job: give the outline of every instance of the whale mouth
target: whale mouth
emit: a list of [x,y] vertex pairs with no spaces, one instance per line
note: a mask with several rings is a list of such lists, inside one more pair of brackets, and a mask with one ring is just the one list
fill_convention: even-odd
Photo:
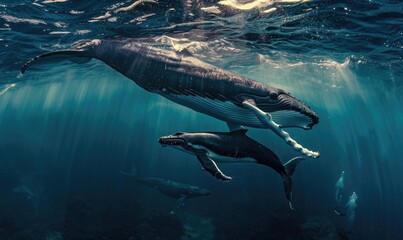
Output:
[[182,138],[174,135],[170,135],[168,136],[164,136],[160,137],[158,141],[163,147],[170,146],[181,146],[186,144],[186,141]]
[[271,99],[268,102],[267,98],[256,98],[256,104],[262,111],[270,113],[273,119],[273,121],[280,125],[281,128],[295,127],[300,128],[307,130],[311,129],[315,125],[319,123],[319,118],[317,114],[308,106],[296,98],[286,93],[281,93],[277,95],[275,100]]

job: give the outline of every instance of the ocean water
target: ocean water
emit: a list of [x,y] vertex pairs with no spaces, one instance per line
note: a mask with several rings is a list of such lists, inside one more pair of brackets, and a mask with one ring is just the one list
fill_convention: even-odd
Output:
[[[403,2],[390,0],[284,1],[155,0],[119,1],[33,0],[1,0],[0,9],[0,239],[183,239],[403,239],[403,183],[402,179],[403,163],[401,151],[403,144]],[[204,171],[195,157],[171,148],[162,148],[157,140],[160,136],[181,132],[229,131],[224,122],[174,103],[158,95],[146,91],[102,62],[95,60],[82,64],[61,61],[20,75],[20,67],[35,56],[46,52],[71,48],[90,39],[136,38],[147,44],[173,50],[185,48],[194,56],[216,66],[269,85],[284,89],[311,107],[321,119],[312,130],[287,129],[291,135],[306,147],[321,152],[320,159],[309,158],[301,163],[293,177],[293,204],[296,211],[289,210],[279,175],[267,167],[255,164],[219,164],[222,171],[234,179],[228,183],[220,182]],[[202,187],[211,191],[211,195],[186,200],[183,206],[175,200],[120,173],[135,167],[139,177],[157,177]],[[268,130],[250,128],[248,135],[273,150],[283,163],[299,154]],[[338,216],[335,212],[335,184],[345,171],[340,209],[349,216]],[[353,205],[348,201],[354,191],[358,197]]]

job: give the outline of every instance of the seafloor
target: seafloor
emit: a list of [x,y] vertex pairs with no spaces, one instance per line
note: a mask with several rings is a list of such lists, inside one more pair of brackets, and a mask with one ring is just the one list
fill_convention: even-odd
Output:
[[278,210],[265,216],[257,217],[251,217],[247,211],[234,213],[230,216],[223,216],[218,213],[219,218],[214,219],[203,216],[199,213],[192,213],[182,210],[174,215],[161,211],[150,211],[141,215],[135,214],[140,212],[136,203],[121,199],[115,199],[102,204],[90,202],[78,196],[73,197],[66,202],[63,209],[56,205],[48,205],[39,212],[35,210],[34,196],[29,199],[21,195],[14,195],[13,204],[8,205],[2,201],[0,209],[0,239],[21,240],[34,240],[38,239],[51,240],[73,239],[78,240],[104,240],[108,239],[141,240],[175,240],[206,240],[210,239],[225,240],[276,240],[280,239],[295,240],[323,240],[356,239],[354,235],[337,228],[337,218],[320,216],[306,216],[298,212],[293,212],[286,208]]

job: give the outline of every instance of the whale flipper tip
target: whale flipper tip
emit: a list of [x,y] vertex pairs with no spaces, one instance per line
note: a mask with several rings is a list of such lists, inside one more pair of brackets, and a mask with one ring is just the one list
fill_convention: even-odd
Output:
[[216,176],[218,178],[222,181],[224,182],[228,182],[232,180],[232,177],[224,175],[223,173],[222,175],[218,177]]
[[215,177],[220,180],[226,182],[230,181],[232,178],[228,176],[227,176],[221,171],[213,160],[209,158],[205,152],[199,152],[198,154],[197,152],[197,157],[201,164],[203,169],[208,172]]

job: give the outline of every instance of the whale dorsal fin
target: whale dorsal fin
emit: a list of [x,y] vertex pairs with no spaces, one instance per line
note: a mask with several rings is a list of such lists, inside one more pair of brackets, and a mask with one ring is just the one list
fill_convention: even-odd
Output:
[[171,38],[171,44],[172,46],[174,51],[178,54],[180,54],[184,56],[193,56],[193,55],[187,48],[188,45],[184,46],[179,44],[176,44]]
[[231,131],[230,134],[237,135],[246,135],[246,134],[248,131],[248,129],[236,129],[238,130]]
[[185,47],[180,50],[178,51],[177,52],[184,56],[193,56],[193,54]]

